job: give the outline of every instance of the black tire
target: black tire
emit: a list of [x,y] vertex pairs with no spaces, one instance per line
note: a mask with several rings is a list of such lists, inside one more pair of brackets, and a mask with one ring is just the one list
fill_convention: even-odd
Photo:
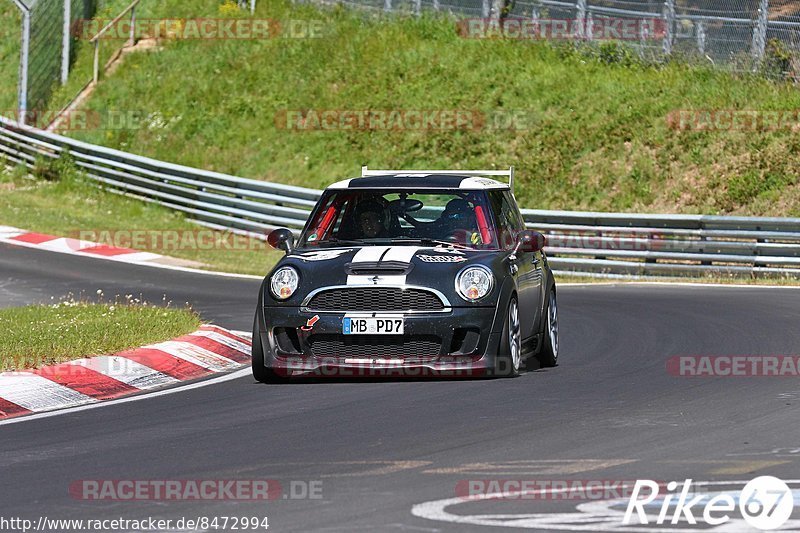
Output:
[[252,340],[251,361],[251,365],[253,377],[259,382],[264,383],[276,383],[285,381],[284,377],[280,376],[273,370],[265,366],[263,348],[258,330],[257,323],[254,323]]
[[519,312],[519,308],[516,296],[512,296],[505,313],[505,317],[503,331],[498,352],[495,358],[495,365],[493,375],[496,377],[516,377],[520,375],[522,364],[521,336]]
[[543,318],[544,322],[542,347],[537,355],[539,362],[542,367],[553,367],[557,366],[558,362],[559,340],[558,335],[558,311],[555,287],[551,287],[546,301]]

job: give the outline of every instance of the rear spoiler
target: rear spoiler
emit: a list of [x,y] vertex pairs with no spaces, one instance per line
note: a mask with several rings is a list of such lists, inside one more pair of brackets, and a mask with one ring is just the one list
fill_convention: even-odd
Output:
[[514,179],[515,173],[513,165],[507,170],[371,170],[366,166],[362,166],[362,177],[378,176],[392,174],[423,174],[458,175],[477,177],[482,177],[499,176],[508,177],[509,181],[509,186],[513,195],[514,189]]

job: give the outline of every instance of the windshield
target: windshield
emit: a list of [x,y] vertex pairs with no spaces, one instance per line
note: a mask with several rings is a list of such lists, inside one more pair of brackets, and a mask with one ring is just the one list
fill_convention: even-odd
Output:
[[373,190],[340,190],[326,192],[320,201],[312,219],[300,237],[300,247],[358,244],[413,244],[420,243],[424,245],[447,244],[468,248],[497,249],[494,222],[491,217],[487,195],[482,191],[457,191],[377,192]]

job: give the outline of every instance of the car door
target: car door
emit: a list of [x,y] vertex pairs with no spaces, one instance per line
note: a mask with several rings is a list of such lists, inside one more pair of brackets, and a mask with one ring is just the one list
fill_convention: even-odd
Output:
[[[529,338],[538,333],[542,311],[543,259],[541,251],[535,251],[523,246],[517,251],[518,263],[520,270],[520,285],[524,286],[524,296],[520,297],[520,308],[523,314],[523,338]],[[503,194],[503,208],[509,224],[517,236],[526,229],[523,217],[511,192],[506,190]]]
[[[541,291],[536,284],[541,285],[541,281],[537,281],[535,255],[531,250],[521,248],[509,256],[509,266],[516,281],[520,313],[521,333],[523,339],[527,339],[538,332],[538,299]],[[512,196],[507,192],[495,191],[490,194],[492,206],[496,216],[499,242],[504,249],[511,252],[515,249],[517,237],[524,227]]]

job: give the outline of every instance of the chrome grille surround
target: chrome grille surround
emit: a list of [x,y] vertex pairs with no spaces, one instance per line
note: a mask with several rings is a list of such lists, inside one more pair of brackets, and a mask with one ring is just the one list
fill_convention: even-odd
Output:
[[301,312],[326,313],[396,313],[411,314],[452,312],[451,304],[440,291],[426,287],[403,285],[343,285],[319,288],[308,294],[301,304]]

